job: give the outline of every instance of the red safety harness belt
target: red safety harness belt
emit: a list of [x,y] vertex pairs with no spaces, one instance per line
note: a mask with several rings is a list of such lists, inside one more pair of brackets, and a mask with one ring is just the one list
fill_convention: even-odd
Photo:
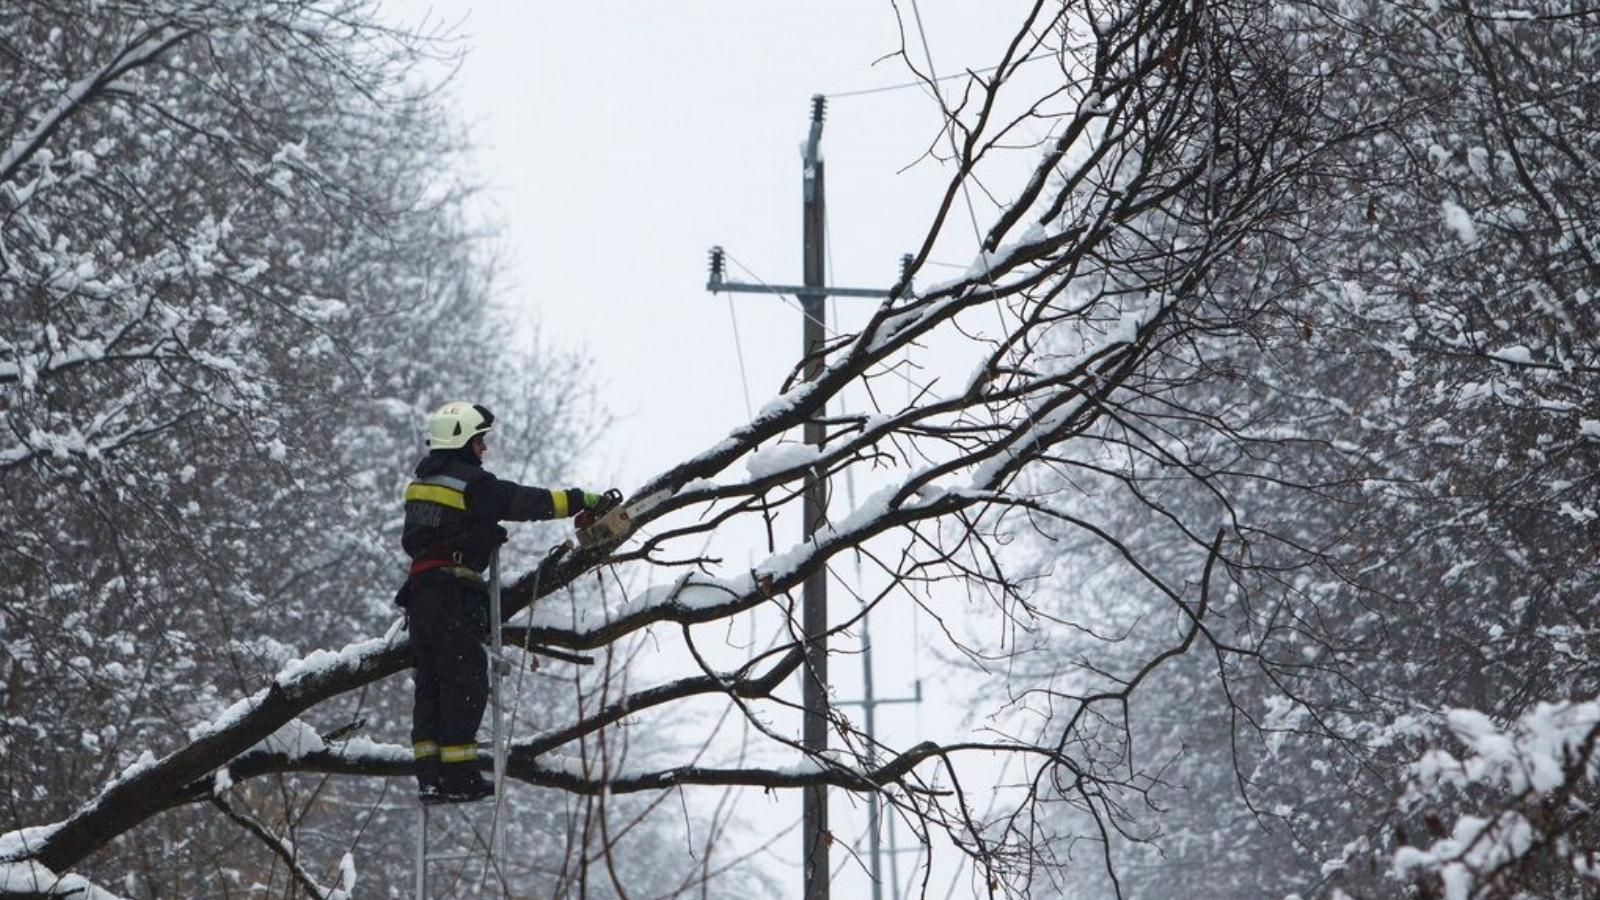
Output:
[[459,551],[452,551],[449,555],[441,556],[427,556],[413,561],[409,568],[408,574],[413,577],[436,569],[463,565]]

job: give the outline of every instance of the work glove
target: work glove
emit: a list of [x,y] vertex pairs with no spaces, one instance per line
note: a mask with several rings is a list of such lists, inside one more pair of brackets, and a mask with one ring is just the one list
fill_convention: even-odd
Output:
[[613,489],[603,494],[599,494],[587,491],[582,491],[582,501],[583,509],[576,514],[575,525],[580,530],[588,528],[593,525],[602,509],[607,510],[621,502],[621,493]]

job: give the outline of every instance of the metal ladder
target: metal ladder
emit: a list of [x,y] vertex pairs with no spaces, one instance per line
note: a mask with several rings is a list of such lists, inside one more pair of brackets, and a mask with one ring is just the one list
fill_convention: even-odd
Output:
[[[477,829],[472,830],[482,850],[432,854],[428,852],[429,805],[420,803],[415,856],[415,900],[428,900],[428,868],[430,863],[477,859],[482,859],[486,877],[497,868],[497,863],[503,856],[505,836],[503,787],[507,747],[502,725],[501,682],[506,663],[502,655],[501,603],[501,582],[497,548],[490,558],[490,616],[491,648],[489,664],[494,797],[489,839],[485,845]],[[450,805],[464,817],[468,814],[461,805]]]

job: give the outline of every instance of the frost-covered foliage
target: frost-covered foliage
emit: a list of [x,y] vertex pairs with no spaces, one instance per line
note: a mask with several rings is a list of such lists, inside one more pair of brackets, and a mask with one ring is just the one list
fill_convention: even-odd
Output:
[[[1394,841],[1418,827],[1394,804],[1415,758],[1389,725],[1426,709],[1473,707],[1505,722],[1578,707],[1600,682],[1600,584],[1594,564],[1600,492],[1595,360],[1600,353],[1595,234],[1600,233],[1600,142],[1589,122],[1600,103],[1600,18],[1564,3],[1347,3],[1276,3],[1274,25],[1322,70],[1320,104],[1352,128],[1318,186],[1309,239],[1219,268],[1219,288],[1264,308],[1243,339],[1213,332],[1164,362],[1168,385],[1122,407],[1107,450],[1063,461],[1060,479],[1041,481],[1124,542],[1129,557],[1059,528],[1047,570],[1061,582],[1050,612],[1082,630],[1069,634],[1040,619],[1051,648],[1027,667],[1042,690],[1073,694],[1137,669],[1153,647],[1169,646],[1177,625],[1129,560],[1174,579],[1191,577],[1219,520],[1235,527],[1243,545],[1228,558],[1231,589],[1212,606],[1202,653],[1152,680],[1111,743],[1147,777],[1129,784],[1152,802],[1118,838],[1124,887],[1131,895],[1388,894]],[[1543,896],[1579,895],[1578,864],[1539,854],[1511,867]],[[1436,819],[1485,826],[1499,813],[1473,791],[1430,796]],[[1599,843],[1591,815],[1566,823],[1573,848]],[[1567,784],[1577,808],[1597,800],[1592,779]],[[1086,897],[1110,887],[1078,884]]]
[[[951,179],[904,278],[858,332],[833,338],[754,420],[645,484],[638,542],[554,558],[510,584],[505,600],[521,639],[605,655],[609,666],[528,707],[545,721],[511,746],[511,778],[568,792],[572,806],[519,809],[536,834],[583,834],[538,846],[533,867],[597,860],[587,843],[620,808],[591,798],[637,794],[639,811],[686,784],[871,791],[939,848],[956,848],[990,892],[1155,896],[1380,895],[1400,890],[1581,892],[1595,840],[1592,700],[1600,681],[1594,553],[1600,522],[1595,312],[1600,21],[1565,4],[1095,0],[1038,6],[946,120]],[[107,834],[189,824],[163,808],[288,785],[305,789],[288,808],[339,815],[310,774],[399,775],[406,764],[392,744],[326,735],[405,664],[398,633],[345,645],[386,601],[380,534],[419,397],[489,341],[479,271],[463,248],[454,194],[429,176],[449,143],[391,79],[405,46],[314,5],[265,5],[248,16],[164,6],[113,32],[75,20],[32,26],[25,47],[70,47],[6,83],[16,139],[4,159],[7,405],[6,520],[20,537],[4,664],[18,692],[6,748],[36,768],[5,858],[15,866],[92,869]],[[888,587],[862,603],[946,603],[951,583],[1002,629],[994,647],[941,620],[976,670],[1000,656],[1008,684],[988,684],[973,708],[985,731],[908,747],[873,745],[840,708],[826,710],[835,750],[803,757],[775,691],[808,660],[795,594],[836,555],[858,551]],[[611,753],[695,699],[741,721],[755,748]],[[971,269],[944,284],[917,282],[974,181],[995,201]],[[854,472],[879,488],[792,547],[772,536],[812,481]],[[1021,762],[982,816],[956,791],[969,755]],[[1423,711],[1463,708],[1448,719],[1466,750],[1418,748]],[[1025,180],[988,164],[1029,130],[1046,136]],[[770,542],[759,561],[721,544],[732,521],[757,523]],[[1017,90],[1023,57],[1053,51],[1059,64],[1041,91]],[[634,688],[634,652],[687,672]],[[68,102],[88,71],[124,65],[89,103]],[[731,623],[770,624],[773,644],[730,645]],[[88,700],[103,720],[61,735],[67,704]],[[904,366],[901,353],[935,342],[960,361]],[[100,770],[56,765],[50,755],[78,741]],[[644,840],[640,853],[608,865],[667,871]],[[901,404],[877,387],[896,377],[925,382]],[[316,847],[329,885],[346,848]],[[1434,838],[1395,856],[1420,817]],[[849,389],[876,407],[830,415]],[[603,585],[646,585],[593,602],[596,566]],[[819,447],[791,441],[820,427]]]
[[[1389,125],[1372,142],[1352,148],[1351,202],[1344,209],[1342,253],[1330,260],[1310,343],[1322,357],[1358,430],[1348,435],[1367,463],[1340,532],[1349,580],[1360,589],[1339,604],[1345,637],[1372,650],[1342,662],[1360,691],[1342,690],[1334,704],[1373,709],[1347,731],[1360,735],[1417,704],[1429,708],[1465,706],[1508,720],[1534,714],[1540,703],[1583,701],[1600,689],[1600,571],[1592,564],[1600,529],[1600,451],[1591,422],[1600,400],[1592,366],[1600,353],[1600,310],[1590,301],[1600,273],[1593,236],[1600,223],[1600,140],[1586,124],[1600,100],[1600,20],[1560,2],[1413,10],[1376,3],[1362,18],[1362,39],[1376,46],[1373,66],[1343,89]],[[1369,817],[1358,816],[1329,835],[1331,846],[1365,832]],[[1582,821],[1571,836],[1582,846],[1600,840],[1593,821]],[[1558,867],[1542,888],[1558,895],[1566,890]],[[1593,781],[1573,788],[1586,803],[1597,798]],[[1374,784],[1375,800],[1391,790]]]
[[399,65],[414,49],[341,23],[341,8],[295,3],[200,5],[155,3],[100,8],[30,4],[4,24],[10,48],[0,130],[16,137],[4,155],[0,184],[0,360],[3,479],[6,665],[11,695],[28,713],[8,720],[4,739],[13,758],[45,761],[62,746],[82,747],[98,763],[17,775],[26,803],[59,804],[116,765],[121,749],[173,736],[300,646],[331,642],[381,606],[379,574],[394,564],[370,510],[392,494],[420,407],[450,388],[412,361],[429,360],[449,371],[452,351],[429,335],[445,323],[466,347],[490,333],[481,285],[448,183],[436,176],[451,142],[398,88]]
[[[1520,890],[1552,895],[1571,891],[1575,895],[1600,888],[1600,851],[1584,836],[1593,832],[1583,826],[1592,816],[1593,781],[1600,779],[1600,701],[1542,703],[1503,727],[1477,710],[1454,709],[1437,720],[1405,723],[1396,729],[1410,741],[1439,740],[1445,731],[1461,749],[1429,748],[1410,768],[1410,783],[1400,806],[1407,815],[1423,817],[1432,838],[1425,846],[1402,846],[1393,853],[1393,873],[1398,880],[1420,882],[1423,891],[1450,900],[1511,895]],[[1432,810],[1446,799],[1454,822],[1447,825]]]
[[[1437,700],[1514,716],[1537,700],[1590,696],[1600,687],[1593,622],[1599,585],[1592,549],[1600,535],[1600,451],[1593,422],[1600,398],[1592,368],[1600,346],[1600,317],[1592,302],[1600,267],[1594,235],[1600,223],[1600,140],[1586,124],[1599,100],[1600,19],[1565,15],[1567,3],[1541,3],[1469,14],[1448,9],[1427,17],[1373,16],[1389,44],[1373,82],[1389,71],[1383,111],[1397,120],[1394,130],[1365,150],[1368,172],[1350,229],[1353,256],[1335,270],[1321,318],[1345,334],[1372,386],[1354,396],[1368,454],[1384,460],[1382,480],[1369,485],[1369,503],[1384,507],[1393,554],[1366,581],[1416,612],[1403,649],[1408,675],[1449,691]],[[1450,223],[1452,207],[1476,223],[1470,242]]]
[[[465,215],[456,136],[412,72],[438,45],[378,23],[368,2],[40,2],[25,0],[0,15],[0,532],[0,753],[1,831],[62,818],[116,777],[133,777],[266,685],[287,662],[389,627],[400,573],[397,496],[421,448],[418,428],[425,410],[448,399],[479,398],[501,413],[502,474],[535,482],[564,477],[575,430],[590,421],[581,364],[508,339],[514,328],[491,306],[489,249]],[[218,773],[216,809],[200,795],[80,867],[94,881],[136,896],[216,896],[260,882],[286,893],[353,879],[347,854],[363,833],[403,834],[415,820],[380,803],[386,782],[283,778],[256,784]],[[405,743],[410,700],[403,678],[284,725],[261,749],[299,757],[379,736]],[[409,859],[362,868],[360,897],[409,884]],[[567,833],[567,807],[546,794],[519,807],[551,835]],[[572,702],[540,692],[522,714],[546,721]],[[677,871],[670,861],[640,853],[635,885]],[[32,860],[0,869],[0,883],[19,889],[24,873],[49,870]],[[252,838],[253,824],[300,857],[282,861]],[[325,743],[319,735],[360,717],[368,733]],[[5,856],[27,855],[31,832],[17,832]],[[555,841],[533,860],[554,867],[562,854]]]
[[[890,586],[864,602],[943,604],[948,584],[1005,618],[1032,607],[1002,550],[1015,528],[1036,519],[1081,525],[1070,507],[1032,492],[1033,475],[1103,441],[1120,408],[1166,389],[1163,363],[1202,336],[1247,334],[1257,304],[1216,288],[1227,259],[1258,260],[1306,227],[1300,192],[1311,187],[1338,124],[1316,114],[1316,68],[1297,63],[1265,0],[1100,0],[1034,6],[940,127],[953,155],[948,182],[902,280],[859,330],[814,349],[802,378],[726,437],[648,481],[637,544],[571,551],[514,580],[504,597],[516,635],[625,661],[635,647],[678,669],[671,679],[634,688],[627,665],[572,680],[587,690],[546,727],[512,743],[509,776],[573,794],[572,854],[616,824],[599,798],[641,793],[646,808],[686,785],[873,791],[930,840],[967,855],[991,891],[1022,891],[1057,850],[1025,817],[1065,795],[1104,828],[1122,823],[1122,773],[1099,738],[1127,697],[1115,690],[1078,699],[1074,723],[1012,735],[977,733],[907,746],[874,745],[839,707],[810,714],[836,741],[826,754],[799,746],[780,687],[821,657],[821,635],[803,636],[796,595],[838,555],[858,550]],[[75,509],[136,550],[125,557],[72,550],[72,564],[106,565],[137,604],[78,589],[65,600],[105,615],[133,614],[156,659],[106,691],[146,684],[163,714],[116,732],[135,765],[82,775],[70,811],[53,790],[24,812],[29,846],[6,859],[62,871],[102,865],[108,837],[182,823],[209,798],[289,785],[299,791],[289,809],[310,810],[329,796],[310,774],[401,775],[406,765],[390,744],[330,736],[325,729],[404,667],[404,638],[393,632],[350,644],[349,608],[332,597],[369,564],[356,530],[329,538],[326,523],[370,509],[393,469],[350,462],[380,456],[389,421],[352,405],[369,395],[382,415],[405,418],[407,374],[431,383],[473,353],[421,339],[475,331],[451,319],[479,288],[448,227],[451,197],[428,190],[397,206],[436,215],[380,222],[374,243],[364,215],[411,189],[408,146],[438,136],[425,115],[397,119],[381,34],[361,33],[359,15],[269,4],[211,22],[187,6],[142,11],[143,27],[193,29],[154,64],[120,76],[99,103],[65,105],[43,85],[26,98],[27,128],[56,108],[74,111],[48,141],[76,150],[74,127],[173,88],[146,131],[166,136],[184,165],[149,170],[154,186],[129,208],[164,210],[150,228],[93,233],[174,278],[145,285],[197,301],[180,311],[235,310],[173,334],[184,350],[169,360],[164,320],[127,346],[149,350],[129,360],[95,349],[117,338],[15,337],[37,371],[60,347],[86,361],[34,379],[35,393],[93,376],[156,392],[159,400],[134,409],[160,425],[126,447],[103,444],[75,418],[29,420],[16,430],[31,441],[13,471],[48,490],[107,468],[119,478]],[[751,745],[615,757],[635,725],[647,731],[693,700],[740,724]],[[792,520],[811,480],[873,479],[872,495],[793,547],[776,543],[773,519]],[[1212,603],[1230,603],[1213,568],[1229,553],[1207,524],[1201,568],[1158,583],[1189,645]],[[998,753],[1027,767],[1017,807],[979,820],[965,797],[945,786]],[[955,281],[924,285],[921,269],[980,215],[988,219],[973,266]],[[879,378],[934,378],[901,360],[924,342],[949,346],[948,372],[898,403],[879,389]],[[1047,136],[1024,178],[1004,163],[1024,126]],[[187,564],[148,551],[157,525],[181,524],[175,547],[196,550]],[[658,586],[591,605],[581,588],[601,565],[604,584]],[[765,559],[747,561],[729,522],[745,522],[770,536]],[[131,19],[107,52],[87,40],[84,59],[145,46]],[[139,473],[177,471],[159,490],[124,482],[137,449]],[[645,849],[630,863],[670,872],[642,829],[626,829]],[[316,848],[328,871],[300,879],[330,884],[346,848]],[[982,193],[1005,203],[955,216],[955,198]],[[1033,81],[1023,62],[1053,52],[1056,74]],[[30,298],[55,296],[42,273],[13,289]],[[18,416],[76,408],[59,399],[14,407]],[[229,202],[195,200],[196,171],[208,190],[229,188]],[[847,392],[875,406],[830,416]],[[236,166],[207,156],[250,140]],[[784,446],[821,428],[818,452]],[[1155,649],[1143,661],[1153,673],[1175,654]],[[250,832],[248,810],[229,807],[226,818]],[[734,622],[749,622],[750,643],[732,642]],[[183,727],[226,717],[186,738]],[[86,439],[50,442],[76,426]],[[230,664],[233,681],[207,679]]]

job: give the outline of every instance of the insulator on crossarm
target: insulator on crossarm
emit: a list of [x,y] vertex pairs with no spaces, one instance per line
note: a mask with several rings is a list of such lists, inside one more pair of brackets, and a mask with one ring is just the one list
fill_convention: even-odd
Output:
[[724,278],[724,249],[720,246],[714,246],[710,251],[710,283],[713,287],[721,285]]
[[826,96],[819,94],[812,97],[812,109],[811,118],[813,122],[822,122],[825,116],[826,102]]
[[897,284],[898,292],[895,296],[914,296],[912,280],[912,269],[914,258],[912,254],[903,254],[900,260],[900,272]]

